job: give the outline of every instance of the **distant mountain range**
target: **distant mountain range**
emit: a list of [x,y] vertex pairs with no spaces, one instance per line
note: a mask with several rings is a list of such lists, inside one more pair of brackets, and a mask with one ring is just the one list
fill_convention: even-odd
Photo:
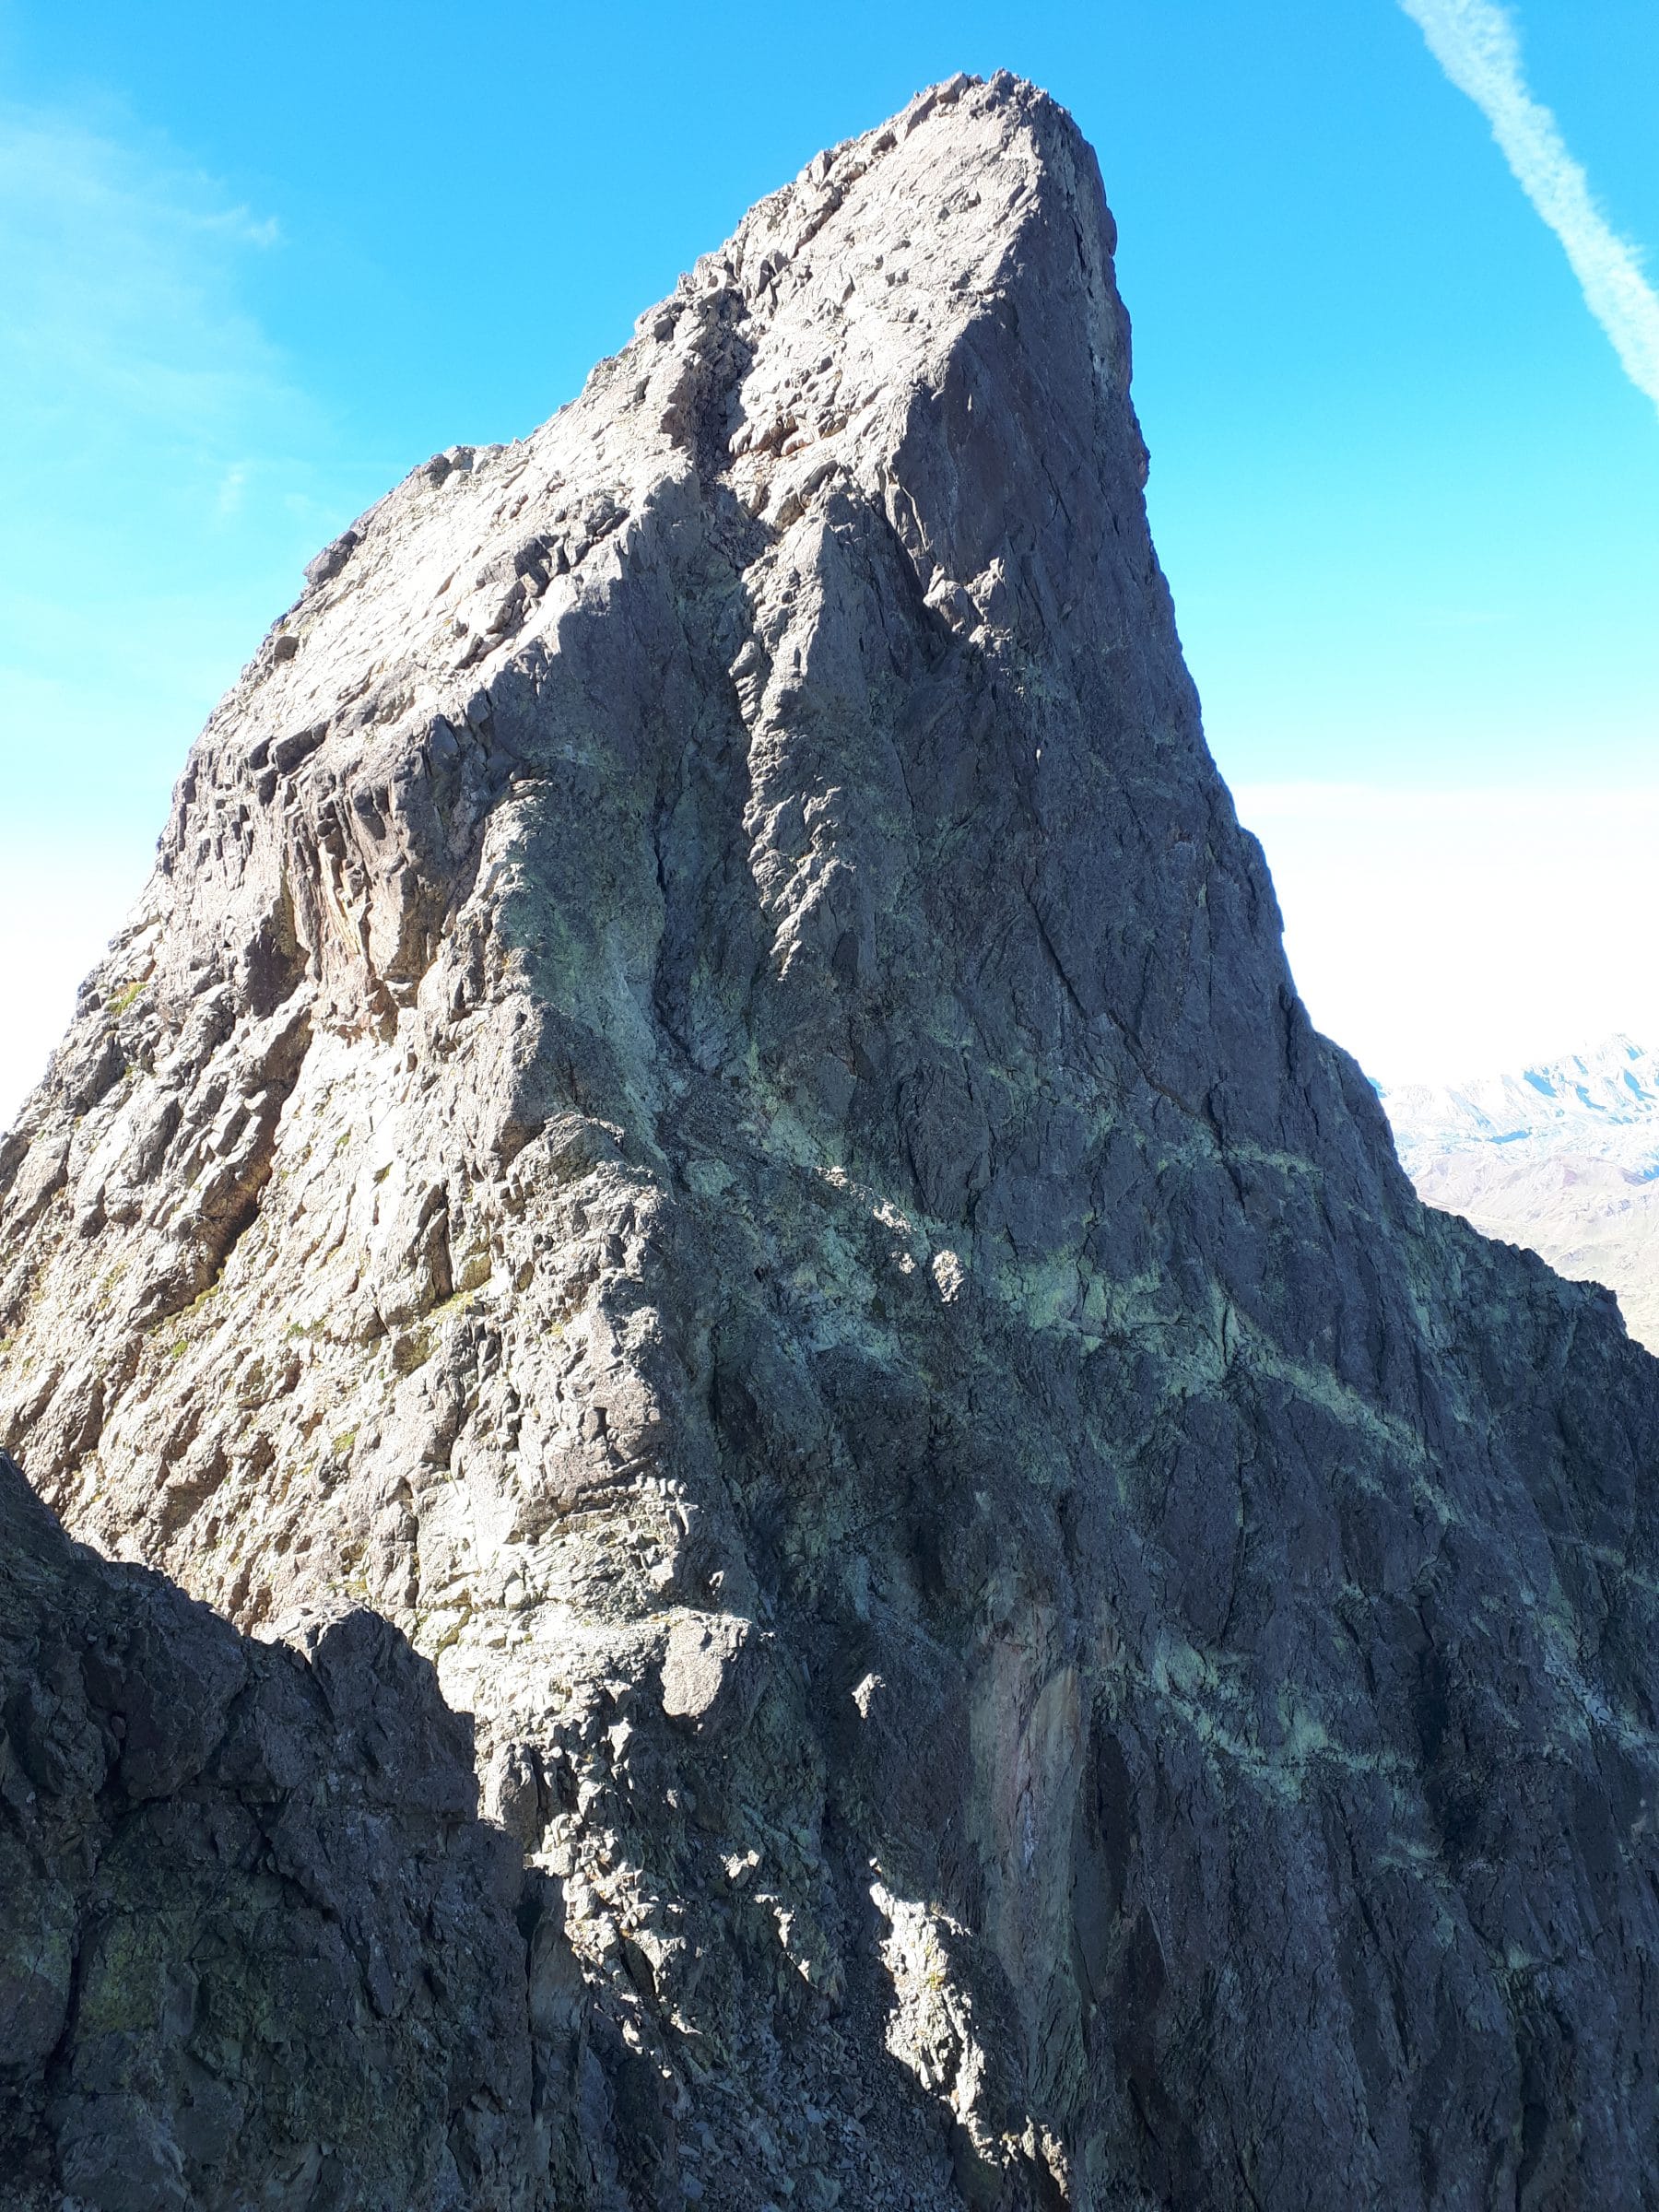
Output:
[[1380,1090],[1403,1162],[1425,1202],[1465,1217],[1485,1234],[1535,1250],[1564,1276],[1605,1283],[1616,1292],[1631,1335],[1659,1352],[1659,1056],[1620,1034],[1591,1051],[1521,1070],[1448,1086],[1415,1085]]

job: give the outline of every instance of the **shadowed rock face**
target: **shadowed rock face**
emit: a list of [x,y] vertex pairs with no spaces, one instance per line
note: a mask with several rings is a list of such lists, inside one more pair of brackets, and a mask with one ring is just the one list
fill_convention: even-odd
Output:
[[470,1727],[444,1709],[429,1669],[388,1624],[365,1612],[343,1618],[315,1638],[310,1656],[252,1642],[153,1574],[78,1550],[0,1454],[0,2197],[10,2212],[184,2212],[194,2206],[520,2208],[537,2202],[525,1948],[515,1917],[522,1875],[508,1840],[477,1820]]
[[357,1593],[434,1658],[450,1701],[477,1712],[488,1810],[564,1888],[587,1987],[589,2064],[563,2076],[569,2203],[733,2207],[1547,2206],[1652,2202],[1659,1853],[1653,1829],[1659,1367],[1628,1343],[1610,1300],[1418,1206],[1359,1070],[1310,1029],[1284,966],[1268,876],[1209,760],[1147,528],[1110,223],[1091,154],[1051,101],[1004,76],[943,87],[761,205],[534,438],[430,463],[330,548],[192,754],[150,886],[1,1160],[0,1424],[77,1534],[142,1554],[244,1625],[282,1626]]

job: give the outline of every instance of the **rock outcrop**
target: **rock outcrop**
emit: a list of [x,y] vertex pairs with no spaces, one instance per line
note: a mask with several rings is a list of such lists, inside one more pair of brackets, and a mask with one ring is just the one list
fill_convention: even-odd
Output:
[[488,1812],[562,1890],[583,1983],[582,2064],[537,2077],[574,2149],[543,2200],[646,2208],[1554,2206],[1654,2202],[1659,1368],[1627,1340],[1611,1301],[1418,1206],[1360,1072],[1311,1030],[1285,967],[1268,873],[1210,763],[1147,526],[1112,229],[1092,157],[1062,110],[1007,76],[941,87],[759,206],[557,418],[523,444],[440,456],[331,546],[191,755],[150,886],[0,1161],[0,1429],[77,1535],[162,1568],[243,1628],[292,1637],[346,1598],[378,1606],[477,1721]]
[[325,2206],[507,2212],[542,2201],[534,2178],[548,2159],[535,2125],[520,1862],[506,1837],[478,1819],[470,1728],[443,1707],[429,1669],[386,1622],[361,1611],[321,1629],[309,1653],[255,1643],[146,1570],[110,1564],[75,1547],[0,1453],[0,2200],[10,2212],[169,2212],[256,2204],[277,2212]]

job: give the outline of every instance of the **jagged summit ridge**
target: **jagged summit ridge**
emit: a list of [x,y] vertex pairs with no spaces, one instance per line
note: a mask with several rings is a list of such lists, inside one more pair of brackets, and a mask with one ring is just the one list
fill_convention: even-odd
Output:
[[334,546],[193,752],[148,891],[0,1161],[0,1431],[76,1533],[151,1561],[267,1637],[365,1599],[405,1631],[477,1723],[488,1810],[563,1898],[579,1983],[528,1982],[544,2203],[1108,2207],[1642,2202],[1656,2094],[1643,1993],[1654,1953],[1654,1377],[1607,1300],[1418,1207],[1359,1071],[1311,1030],[1285,968],[1268,877],[1210,763],[1147,529],[1110,220],[1089,149],[1052,100],[1003,76],[945,86],[763,204],[549,425],[519,446],[442,456]]
[[[477,745],[467,716],[495,722],[494,678],[537,685],[542,661],[620,566],[682,525],[685,500],[718,500],[728,526],[779,536],[841,493],[884,512],[941,622],[967,635],[995,620],[1007,584],[994,555],[978,570],[952,574],[894,470],[918,393],[943,389],[965,333],[996,299],[1027,231],[1066,221],[1088,154],[1057,109],[1009,79],[979,88],[961,79],[922,96],[889,125],[816,159],[796,182],[755,208],[724,250],[704,257],[668,300],[641,317],[635,343],[594,371],[581,396],[528,440],[504,448],[453,448],[416,473],[311,565],[309,588],[209,722],[164,843],[163,871],[213,818],[218,779],[272,798],[309,761],[311,783],[332,762],[347,777],[427,775],[439,788]],[[359,808],[336,864],[350,867],[352,840],[365,848],[369,906],[360,933],[331,933],[321,912],[297,916],[311,964],[352,1002],[406,1003],[430,944],[419,918],[382,889],[372,819]],[[1110,279],[1111,223],[1099,205],[1075,229],[1088,346],[1118,389],[1127,387],[1127,327]],[[765,642],[750,636],[734,681],[759,696],[766,689]],[[300,892],[317,872],[304,853],[294,880]],[[971,348],[955,360],[958,378],[972,375]]]

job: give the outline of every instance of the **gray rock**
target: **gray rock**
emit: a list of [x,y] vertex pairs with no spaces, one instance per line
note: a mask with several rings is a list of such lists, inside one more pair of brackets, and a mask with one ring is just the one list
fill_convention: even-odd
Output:
[[[444,455],[361,518],[347,570],[309,588],[211,719],[183,774],[153,880],[0,1160],[0,1426],[76,1534],[160,1565],[244,1628],[301,1640],[349,1601],[379,1606],[477,1720],[492,1811],[527,1851],[537,2187],[561,2205],[762,2206],[1551,2206],[1653,2203],[1658,1367],[1627,1339],[1611,1300],[1418,1206],[1359,1069],[1311,1030],[1285,967],[1268,872],[1210,763],[1147,524],[1112,231],[1092,155],[1053,103],[1004,76],[937,88],[759,206],[534,438]],[[395,1806],[464,1824],[442,1777],[363,1729],[357,1644],[306,1676]],[[26,2053],[59,2033],[65,1909],[42,1889],[6,1983]],[[164,1809],[245,1693],[207,1668],[142,1751]],[[298,1891],[361,1863],[276,1821],[270,1877]],[[244,1755],[260,1788],[307,1771],[304,1730],[268,1724]],[[298,2095],[275,2055],[241,2108],[258,2119]],[[173,2154],[123,2107],[163,2202]],[[393,2005],[424,1952],[382,1936]],[[197,2139],[248,2124],[206,2100]]]
[[235,2204],[519,2207],[539,2201],[518,1855],[477,1817],[470,1727],[442,1706],[429,1669],[390,1625],[365,1612],[345,1616],[318,1636],[309,1663],[293,1650],[255,1644],[147,1570],[108,1563],[70,1544],[7,1457],[0,1460],[0,2200],[21,2212],[75,2204],[96,2212],[178,2212]]

